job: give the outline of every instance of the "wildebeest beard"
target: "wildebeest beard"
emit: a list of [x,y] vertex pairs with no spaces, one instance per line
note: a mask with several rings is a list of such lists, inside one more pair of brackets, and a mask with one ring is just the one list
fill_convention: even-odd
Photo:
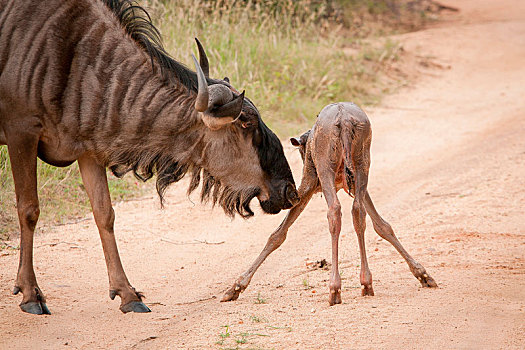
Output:
[[260,188],[252,186],[240,189],[223,184],[219,179],[214,177],[206,170],[190,162],[175,161],[171,157],[160,155],[151,155],[146,153],[124,152],[117,155],[113,154],[113,159],[112,163],[109,167],[115,176],[121,177],[128,172],[132,171],[136,178],[142,181],[146,181],[152,178],[155,173],[157,174],[156,187],[162,207],[164,203],[164,194],[170,184],[180,181],[189,171],[191,174],[191,179],[189,187],[187,191],[188,196],[197,189],[202,180],[202,187],[200,196],[201,202],[206,203],[211,202],[213,206],[220,205],[227,216],[234,217],[237,212],[241,217],[246,218],[253,216],[254,214],[250,207],[250,201],[260,193]]

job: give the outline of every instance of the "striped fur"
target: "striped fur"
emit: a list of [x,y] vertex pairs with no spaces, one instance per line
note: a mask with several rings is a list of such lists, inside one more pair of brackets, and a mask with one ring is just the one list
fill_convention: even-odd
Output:
[[[9,138],[17,134],[17,127],[23,125],[24,132],[38,133],[38,157],[51,164],[61,166],[70,164],[84,154],[91,154],[100,164],[108,167],[119,177],[131,170],[139,179],[146,180],[157,174],[157,188],[161,201],[166,187],[191,173],[190,193],[203,181],[201,198],[220,204],[228,215],[239,214],[244,217],[254,215],[248,203],[260,193],[263,178],[270,179],[275,188],[270,188],[270,200],[261,202],[265,211],[274,213],[286,205],[286,200],[278,197],[280,182],[294,183],[279,140],[263,123],[255,106],[247,99],[243,108],[245,118],[253,118],[255,126],[247,131],[233,125],[218,132],[207,130],[194,108],[197,82],[195,73],[169,56],[162,46],[159,32],[151,23],[149,16],[141,7],[127,0],[48,0],[44,2],[24,0],[0,0],[0,144],[9,144]],[[210,78],[209,84],[227,83]]]

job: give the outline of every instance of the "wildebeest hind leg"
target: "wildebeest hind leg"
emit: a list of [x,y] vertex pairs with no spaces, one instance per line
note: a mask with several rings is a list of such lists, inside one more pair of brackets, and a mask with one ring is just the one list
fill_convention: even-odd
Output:
[[410,255],[404,248],[396,237],[392,228],[378,213],[374,206],[368,191],[366,192],[365,199],[365,205],[367,212],[372,220],[374,229],[378,235],[393,245],[406,261],[413,275],[419,280],[423,287],[437,287],[437,284],[432,277],[428,274],[423,266],[413,259]]
[[23,311],[34,314],[50,314],[45,302],[45,298],[37,283],[33,265],[33,242],[34,230],[38,220],[39,214],[39,204],[37,192],[37,175],[36,177],[38,136],[37,132],[30,131],[13,133],[8,139],[8,151],[11,163],[15,187],[18,214],[21,233],[20,256],[19,267],[13,294],[23,293],[23,298],[20,307]]
[[131,286],[124,272],[119,255],[114,235],[114,211],[112,207],[107,181],[106,168],[96,163],[94,159],[88,156],[83,156],[78,159],[79,166],[84,184],[91,203],[96,224],[100,234],[108,272],[110,288],[110,298],[114,299],[117,294],[121,297],[121,303],[120,310],[125,313],[132,311],[135,312],[150,312],[150,309],[141,301],[142,295]]

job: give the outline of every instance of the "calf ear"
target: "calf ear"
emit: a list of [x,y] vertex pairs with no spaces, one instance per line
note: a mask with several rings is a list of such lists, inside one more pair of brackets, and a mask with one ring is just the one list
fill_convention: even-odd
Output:
[[301,143],[299,138],[290,138],[290,141],[293,146],[297,147],[301,146]]

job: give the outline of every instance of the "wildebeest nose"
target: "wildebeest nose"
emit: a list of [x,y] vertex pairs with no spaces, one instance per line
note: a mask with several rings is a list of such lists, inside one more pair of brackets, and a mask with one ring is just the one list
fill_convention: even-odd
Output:
[[292,207],[296,205],[299,201],[300,199],[298,195],[297,191],[294,185],[290,183],[286,187],[286,197],[287,201],[291,204]]

